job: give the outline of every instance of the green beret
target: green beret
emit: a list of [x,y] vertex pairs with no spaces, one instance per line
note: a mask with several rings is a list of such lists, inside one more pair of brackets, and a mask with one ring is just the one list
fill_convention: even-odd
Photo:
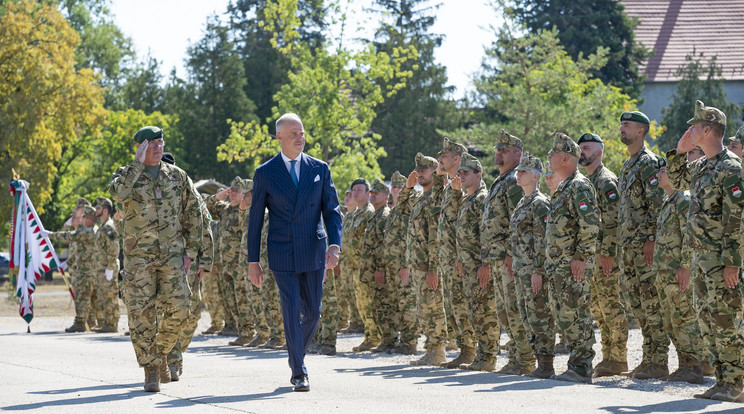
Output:
[[446,136],[443,141],[443,149],[437,155],[441,155],[445,153],[450,152],[460,155],[467,152],[467,148],[459,143],[451,142]]
[[113,208],[113,205],[110,199],[103,197],[97,197],[96,200],[96,206],[107,205],[112,208]]
[[151,141],[157,139],[161,139],[164,137],[162,129],[158,127],[152,126],[146,126],[137,131],[133,138],[134,141],[141,144],[146,140]]
[[96,213],[95,209],[91,206],[89,205],[85,205],[84,208],[83,216],[85,217],[85,216],[96,219]]
[[162,161],[172,165],[176,165],[175,159],[172,153],[168,152],[164,152],[161,158]]
[[559,152],[563,152],[576,157],[580,157],[580,149],[578,145],[571,138],[565,134],[560,132],[553,133],[553,146],[547,155],[551,155]]
[[581,135],[577,142],[579,145],[584,142],[592,142],[603,143],[603,141],[599,135],[592,133],[583,133],[585,134]]
[[384,193],[389,195],[390,191],[389,187],[380,180],[379,179],[375,179],[372,184],[369,190],[371,192]]
[[436,168],[438,165],[438,161],[432,157],[426,156],[419,152],[415,158],[415,170],[424,170],[430,168]]
[[697,99],[695,107],[694,117],[687,121],[688,124],[693,125],[699,122],[703,122],[703,121],[720,124],[724,126],[726,125],[726,116],[723,112],[718,109],[714,107],[705,107],[703,102]]
[[230,188],[232,189],[241,190],[242,188],[242,181],[241,177],[237,176],[235,176],[231,183]]
[[351,183],[350,189],[354,187],[355,185],[360,184],[364,184],[366,187],[368,192],[370,188],[370,184],[368,180],[364,178],[361,177],[356,179]]
[[521,157],[519,164],[516,169],[519,170],[531,170],[542,174],[543,168],[541,160],[537,157],[531,156],[528,152],[524,152]]
[[83,197],[79,197],[76,202],[76,208],[79,208],[87,206],[91,206],[91,204],[87,199]]
[[398,171],[395,171],[392,176],[391,181],[391,186],[397,186],[401,187],[405,186],[406,182],[407,182],[407,178]]
[[632,111],[630,112],[625,112],[620,116],[620,121],[630,121],[642,123],[647,124],[651,124],[649,118],[643,113],[639,111]]
[[462,154],[460,165],[458,170],[471,170],[477,172],[482,172],[482,166],[478,159],[469,153],[464,153],[466,154]]
[[508,134],[505,130],[501,129],[499,132],[499,135],[496,140],[496,144],[494,147],[495,149],[504,148],[516,147],[522,150],[523,148],[523,142],[518,138],[512,135]]
[[544,167],[544,171],[543,175],[546,176],[555,174],[555,172],[552,168],[550,162],[551,161],[546,161],[543,166]]
[[253,190],[253,185],[254,183],[252,179],[243,179],[241,183],[241,189],[244,194]]

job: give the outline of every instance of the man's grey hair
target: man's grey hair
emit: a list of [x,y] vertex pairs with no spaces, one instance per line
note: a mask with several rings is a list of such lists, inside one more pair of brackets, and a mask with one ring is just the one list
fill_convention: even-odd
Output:
[[293,113],[286,113],[277,119],[276,124],[276,130],[278,131],[283,124],[289,121],[297,122],[301,124],[302,122],[300,118],[297,114]]

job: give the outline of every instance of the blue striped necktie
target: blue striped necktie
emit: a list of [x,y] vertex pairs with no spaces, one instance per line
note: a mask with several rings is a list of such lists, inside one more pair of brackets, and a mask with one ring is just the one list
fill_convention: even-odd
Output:
[[296,173],[295,166],[297,162],[297,160],[291,160],[290,163],[291,164],[290,171],[291,178],[296,188],[298,185],[298,178]]

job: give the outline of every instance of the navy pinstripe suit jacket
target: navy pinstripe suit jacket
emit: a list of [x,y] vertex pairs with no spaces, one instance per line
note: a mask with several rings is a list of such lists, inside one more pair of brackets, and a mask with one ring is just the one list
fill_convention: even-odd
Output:
[[273,271],[301,273],[320,270],[325,267],[325,253],[329,244],[341,245],[342,221],[336,190],[327,163],[302,153],[300,164],[299,182],[296,188],[280,154],[258,167],[253,178],[254,183],[247,235],[248,262],[259,262],[264,211],[268,208],[269,218],[267,242],[269,268]]

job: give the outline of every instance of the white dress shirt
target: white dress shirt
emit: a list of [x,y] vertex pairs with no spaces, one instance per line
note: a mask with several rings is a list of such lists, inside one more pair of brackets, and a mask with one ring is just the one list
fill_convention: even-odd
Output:
[[288,157],[282,152],[280,152],[281,155],[287,169],[291,177],[291,162],[292,160],[296,160],[295,167],[294,165],[296,176],[299,183],[300,177],[300,164],[302,152],[295,158],[291,159]]

